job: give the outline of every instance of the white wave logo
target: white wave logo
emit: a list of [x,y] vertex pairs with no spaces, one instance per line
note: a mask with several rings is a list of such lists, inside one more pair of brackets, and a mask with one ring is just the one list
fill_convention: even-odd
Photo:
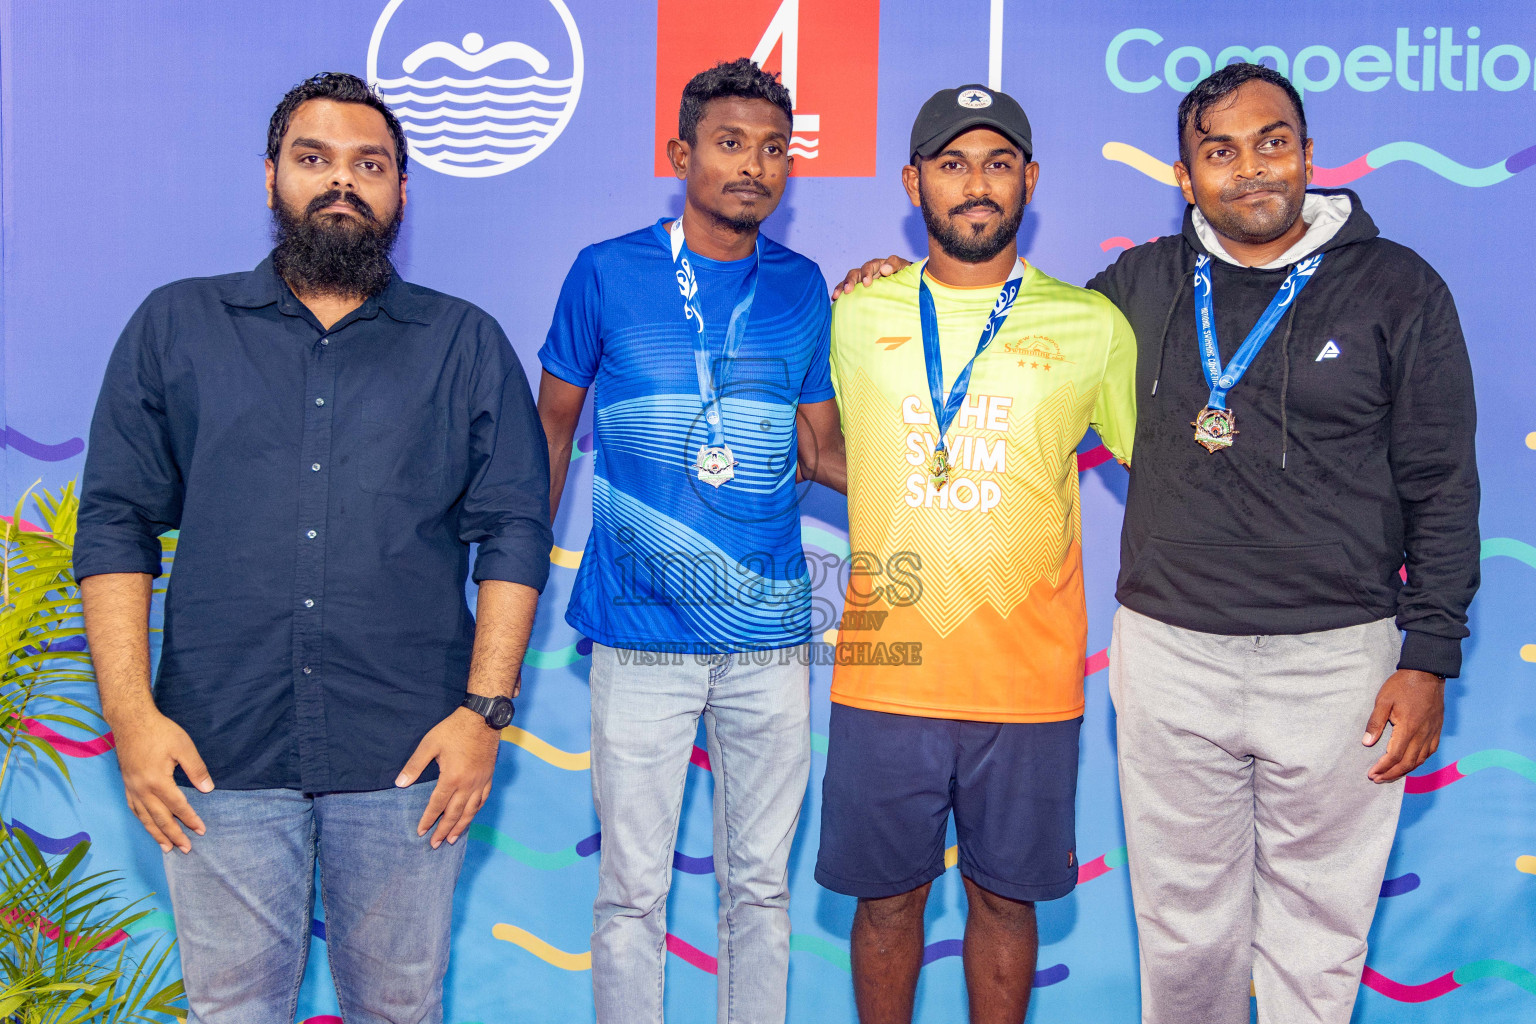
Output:
[[820,122],[820,115],[795,113],[793,117],[791,138],[788,152],[790,156],[796,156],[812,160],[818,156]]
[[415,46],[400,62],[398,76],[380,74],[379,55],[387,27],[405,0],[390,0],[374,27],[368,51],[368,79],[401,122],[412,159],[444,174],[472,178],[496,176],[531,162],[554,142],[572,117],[579,98],[584,66],[580,35],[564,0],[545,0],[562,21],[570,46],[570,76],[550,78],[552,59],[530,43],[508,39],[488,45],[480,32],[467,32],[457,44],[435,38]]

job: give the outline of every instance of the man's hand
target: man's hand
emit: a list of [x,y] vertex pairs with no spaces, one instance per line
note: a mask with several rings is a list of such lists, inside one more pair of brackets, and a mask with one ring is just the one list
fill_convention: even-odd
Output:
[[214,784],[190,737],[180,726],[165,716],[155,713],[130,726],[113,729],[118,759],[129,807],[165,853],[174,846],[184,854],[190,852],[192,845],[180,826],[184,825],[200,836],[205,834],[205,826],[173,779],[174,768],[179,764],[193,786],[205,793],[214,790]]
[[[454,844],[489,797],[500,740],[500,731],[490,728],[482,716],[466,708],[458,708],[425,735],[395,781],[398,787],[410,786],[433,759],[439,764],[439,779],[418,826],[418,837],[437,824],[430,844],[436,849],[444,839]],[[476,630],[468,683],[468,692],[481,696],[516,695],[520,689],[520,674],[539,594],[527,585],[489,578],[480,582],[476,607]]]
[[435,820],[437,825],[431,840],[434,850],[445,840],[454,845],[486,801],[490,793],[500,739],[499,732],[489,727],[483,717],[465,707],[456,710],[425,735],[397,778],[397,787],[410,786],[432,760],[438,761],[439,775],[432,796],[418,825],[418,836],[425,835]]
[[833,288],[831,299],[835,302],[841,295],[851,293],[854,286],[862,281],[863,286],[869,287],[877,278],[893,275],[912,263],[894,254],[884,259],[875,259],[864,263],[861,267],[850,270],[843,281]]
[[1386,752],[1368,773],[1368,778],[1375,783],[1393,782],[1417,768],[1437,750],[1444,717],[1444,678],[1416,670],[1398,670],[1392,674],[1380,689],[1363,738],[1365,746],[1375,745],[1389,720],[1394,727]]

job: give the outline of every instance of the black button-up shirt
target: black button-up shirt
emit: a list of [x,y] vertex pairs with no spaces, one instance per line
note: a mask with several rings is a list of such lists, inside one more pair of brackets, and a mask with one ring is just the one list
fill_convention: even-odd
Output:
[[457,707],[465,694],[474,627],[464,594],[471,544],[478,544],[473,576],[544,587],[551,544],[546,443],[520,362],[494,319],[469,303],[393,278],[386,289],[326,331],[267,262],[252,272],[178,282],[154,291],[130,320],[111,357],[91,427],[75,550],[75,575],[161,572],[160,534],[181,530],[165,603],[163,644],[155,692],[157,707],[189,732],[218,787],[238,789],[283,788],[313,792],[388,788],[424,734]]

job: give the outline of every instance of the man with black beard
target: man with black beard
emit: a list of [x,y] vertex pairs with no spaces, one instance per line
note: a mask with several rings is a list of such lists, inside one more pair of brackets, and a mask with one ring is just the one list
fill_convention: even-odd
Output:
[[[388,260],[406,202],[406,143],[396,118],[362,80],[348,74],[319,74],[286,94],[270,121],[265,175],[277,246],[254,271],[174,283],[154,291],[135,314],[111,354],[91,431],[74,558],[105,719],[112,726],[129,806],[163,851],[192,1022],[212,1024],[288,1024],[310,943],[318,859],[331,973],[348,1022],[440,1022],[454,888],[466,849],[456,843],[487,798],[550,549],[546,447],[523,370],[495,320],[466,302],[401,281]],[[181,531],[165,605],[163,648],[152,692],[148,635],[152,580],[162,572],[161,535]],[[477,615],[472,619],[463,594],[471,544],[476,544]]]
[[972,1022],[1018,1024],[1028,1007],[1038,950],[1034,902],[1065,897],[1077,883],[1074,810],[1087,626],[1081,563],[1076,445],[1091,424],[1122,461],[1131,457],[1135,345],[1128,323],[1103,296],[1053,279],[1019,258],[1016,234],[1038,178],[1029,123],[1015,99],[979,85],[941,91],[924,104],[913,129],[903,184],[927,224],[929,258],[836,303],[832,327],[832,365],[846,445],[851,547],[854,553],[834,675],[817,881],[859,899],[850,939],[855,998],[863,1024],[909,1023],[924,950],[924,909],[932,881],[946,870],[945,829],[953,812],[969,908],[963,953]]

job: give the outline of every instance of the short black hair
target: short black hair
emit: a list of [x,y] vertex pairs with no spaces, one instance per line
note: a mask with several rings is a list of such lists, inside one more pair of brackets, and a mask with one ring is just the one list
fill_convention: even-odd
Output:
[[293,113],[301,104],[313,99],[328,99],[338,102],[362,104],[373,108],[381,114],[394,140],[399,174],[404,177],[407,166],[407,142],[398,119],[370,85],[355,75],[338,72],[327,72],[312,76],[290,89],[277,106],[269,123],[266,156],[275,162],[279,159],[282,140],[289,127]]
[[1246,83],[1252,81],[1263,81],[1280,88],[1289,98],[1296,112],[1301,144],[1305,144],[1307,137],[1306,119],[1301,97],[1288,78],[1265,65],[1252,63],[1233,63],[1217,70],[1198,83],[1183,99],[1178,108],[1178,138],[1180,159],[1187,165],[1190,159],[1185,131],[1192,123],[1196,131],[1203,132],[1208,130],[1206,114],[1211,107]]
[[697,140],[697,126],[709,101],[724,98],[764,99],[780,108],[789,122],[793,125],[793,103],[788,89],[780,82],[778,73],[768,73],[747,57],[728,62],[721,62],[693,77],[683,90],[679,113],[679,138],[693,145]]

